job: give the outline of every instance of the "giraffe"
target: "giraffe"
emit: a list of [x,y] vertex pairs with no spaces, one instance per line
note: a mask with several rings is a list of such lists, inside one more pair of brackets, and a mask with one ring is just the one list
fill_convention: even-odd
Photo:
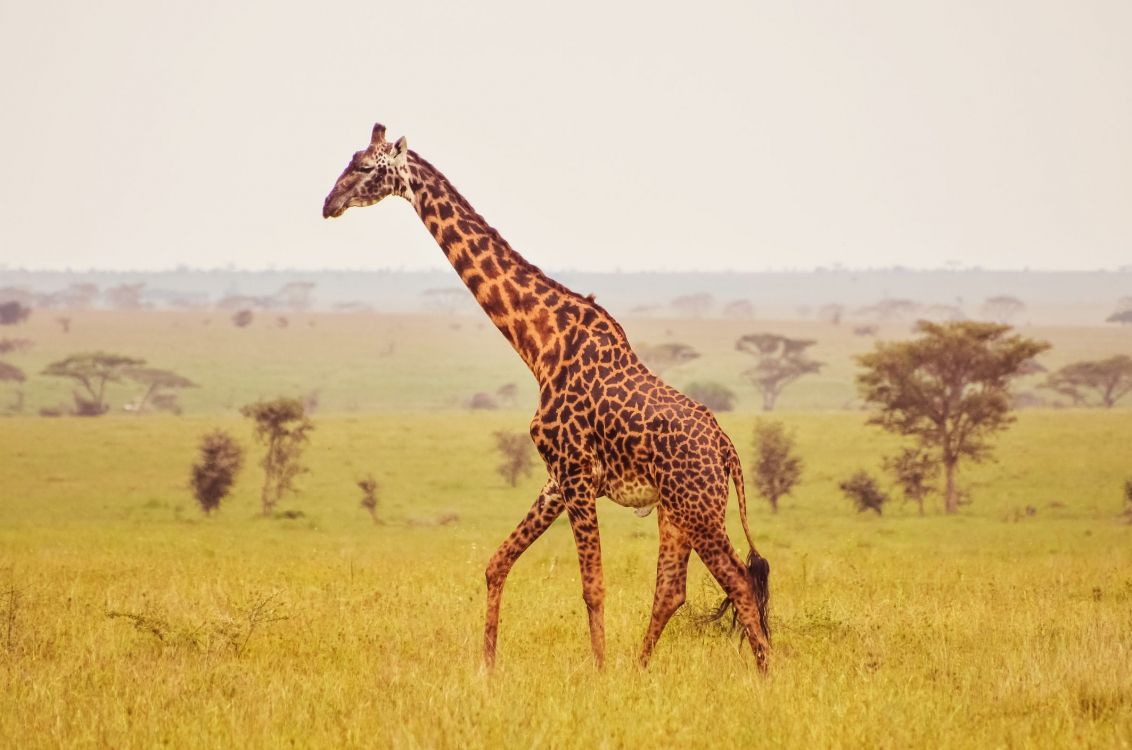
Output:
[[[486,570],[487,600],[482,659],[489,670],[494,666],[502,591],[510,569],[527,548],[564,512],[568,517],[578,556],[594,661],[600,670],[604,661],[604,591],[596,500],[604,496],[645,516],[655,507],[659,531],[657,576],[651,617],[638,660],[645,667],[668,620],[685,601],[687,565],[692,550],[701,558],[732,603],[762,672],[767,668],[769,633],[766,620],[769,563],[757,552],[749,528],[742,471],[736,450],[709,410],[663,382],[638,359],[619,323],[590,296],[576,294],[524,259],[472,207],[439,171],[409,148],[404,137],[388,143],[384,126],[375,123],[368,147],[355,153],[324,202],[323,218],[340,217],[348,208],[370,206],[391,195],[407,199],[485,313],[516,351],[538,382],[541,396],[529,432],[548,472],[546,482],[528,513],[492,556]],[[735,484],[742,526],[750,551],[745,564],[732,547],[725,524],[730,482]]]

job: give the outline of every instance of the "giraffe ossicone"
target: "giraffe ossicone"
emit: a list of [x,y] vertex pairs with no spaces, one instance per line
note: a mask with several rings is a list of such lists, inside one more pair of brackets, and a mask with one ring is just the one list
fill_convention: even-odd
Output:
[[[694,550],[724,589],[752,645],[760,669],[765,669],[769,646],[767,618],[769,564],[756,551],[749,527],[742,471],[734,446],[708,409],[666,384],[639,360],[620,324],[589,295],[581,296],[554,280],[513,250],[441,173],[407,146],[405,137],[389,144],[384,126],[375,123],[368,148],[354,154],[323,203],[323,217],[338,217],[351,207],[371,206],[392,195],[407,199],[477,302],[525,363],[539,384],[540,398],[529,432],[547,468],[547,482],[524,519],[496,551],[487,566],[487,611],[484,633],[484,662],[491,667],[495,659],[501,597],[506,576],[519,557],[564,511],[568,515],[578,553],[594,658],[600,667],[604,658],[604,591],[596,500],[606,496],[644,516],[657,509],[660,543],[653,609],[639,660],[646,665],[665,624],[685,600],[687,562]],[[750,550],[745,564],[736,554],[725,528],[730,483],[736,486],[741,521]]]

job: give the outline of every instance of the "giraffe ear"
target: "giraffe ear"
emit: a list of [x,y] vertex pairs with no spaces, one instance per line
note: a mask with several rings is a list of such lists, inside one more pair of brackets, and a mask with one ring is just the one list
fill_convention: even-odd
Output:
[[405,136],[401,136],[396,142],[394,148],[396,156],[403,156],[407,151],[407,140]]
[[371,140],[371,145],[378,145],[385,142],[385,136],[386,130],[385,126],[380,123],[375,123],[372,133]]

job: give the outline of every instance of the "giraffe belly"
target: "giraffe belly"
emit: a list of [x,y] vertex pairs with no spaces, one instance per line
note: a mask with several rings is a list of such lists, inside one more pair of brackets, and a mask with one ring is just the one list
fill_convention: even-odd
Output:
[[659,492],[656,487],[643,478],[632,476],[619,476],[607,474],[602,466],[597,466],[594,473],[602,494],[620,505],[637,509],[637,514],[642,517],[646,516],[659,502]]

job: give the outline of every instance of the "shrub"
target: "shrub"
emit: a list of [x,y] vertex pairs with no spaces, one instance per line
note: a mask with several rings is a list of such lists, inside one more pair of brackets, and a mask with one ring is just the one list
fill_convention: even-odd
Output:
[[249,309],[243,309],[233,314],[232,319],[233,324],[238,327],[246,327],[254,320],[254,313]]
[[199,448],[200,459],[191,468],[191,484],[195,498],[206,515],[219,508],[220,502],[229,492],[243,463],[243,450],[231,435],[219,429],[202,436]]
[[935,489],[931,481],[932,477],[940,472],[939,462],[932,454],[920,447],[906,448],[899,453],[884,460],[885,468],[890,471],[900,486],[906,502],[916,502],[920,516],[924,514],[924,500]]
[[496,441],[496,446],[504,458],[497,468],[498,472],[511,487],[516,486],[520,477],[529,475],[533,468],[532,447],[529,435],[519,432],[501,430],[493,433]]
[[357,480],[356,484],[362,490],[363,496],[360,504],[371,516],[374,523],[380,523],[377,514],[378,499],[377,497],[378,485],[372,474],[369,474]]
[[839,487],[854,504],[858,512],[874,510],[879,516],[882,512],[882,507],[889,497],[880,488],[875,479],[863,470],[859,470],[848,479],[840,483]]
[[755,454],[753,480],[756,490],[770,503],[773,512],[777,513],[779,498],[789,494],[800,478],[803,464],[801,458],[794,453],[795,444],[793,438],[780,422],[760,422],[755,425]]

